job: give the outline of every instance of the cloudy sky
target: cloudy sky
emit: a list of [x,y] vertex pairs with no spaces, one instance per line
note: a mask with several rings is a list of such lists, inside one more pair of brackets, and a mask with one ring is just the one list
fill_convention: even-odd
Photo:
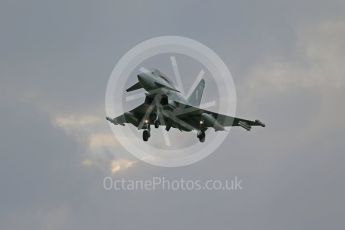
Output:
[[[272,1],[128,1],[120,3],[115,1],[45,0],[3,0],[0,4],[0,103],[1,107],[0,154],[0,229],[230,229],[340,229],[344,228],[345,199],[344,162],[345,110],[344,106],[345,88],[345,2],[340,0],[324,1]],[[115,64],[127,50],[144,40],[161,35],[180,35],[200,41],[215,51],[232,71],[237,91],[237,114],[246,117],[261,118],[268,127],[255,129],[249,133],[241,129],[234,129],[223,145],[209,157],[193,165],[176,168],[160,168],[138,161],[117,143],[104,119],[104,98],[107,81]],[[189,179],[227,179],[236,176],[243,180],[243,190],[234,192],[199,192],[167,191],[145,192],[104,191],[103,178],[109,175],[118,178],[146,179],[156,175],[173,179],[183,177]]]

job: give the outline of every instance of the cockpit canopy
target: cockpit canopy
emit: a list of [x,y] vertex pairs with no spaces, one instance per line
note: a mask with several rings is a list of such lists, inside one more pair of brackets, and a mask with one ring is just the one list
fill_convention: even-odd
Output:
[[159,77],[170,84],[173,85],[173,83],[168,79],[166,75],[161,72],[157,69],[151,69],[152,74],[153,74],[158,77]]

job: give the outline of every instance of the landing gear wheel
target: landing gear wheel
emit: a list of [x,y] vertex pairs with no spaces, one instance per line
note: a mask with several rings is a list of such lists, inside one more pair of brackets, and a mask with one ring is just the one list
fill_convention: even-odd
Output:
[[200,131],[197,136],[200,142],[204,142],[206,137],[206,135],[204,131]]
[[144,142],[148,141],[148,140],[150,136],[150,132],[148,130],[144,130],[143,133],[143,141],[146,141]]
[[161,125],[160,124],[159,120],[156,120],[154,123],[154,127],[157,128]]

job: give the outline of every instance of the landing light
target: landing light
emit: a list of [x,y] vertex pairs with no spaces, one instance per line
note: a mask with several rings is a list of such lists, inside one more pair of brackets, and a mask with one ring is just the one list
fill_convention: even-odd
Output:
[[203,124],[205,122],[202,120],[200,120],[200,124]]

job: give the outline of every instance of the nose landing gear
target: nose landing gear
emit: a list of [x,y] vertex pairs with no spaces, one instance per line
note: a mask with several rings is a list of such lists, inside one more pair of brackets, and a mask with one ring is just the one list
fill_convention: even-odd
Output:
[[160,121],[158,119],[154,121],[154,127],[157,128],[160,126]]
[[148,141],[148,140],[150,136],[150,131],[148,130],[144,130],[143,133],[143,141],[146,141],[144,142]]
[[200,142],[204,142],[206,137],[205,131],[202,131],[202,130],[198,132],[197,136]]
[[144,142],[148,141],[149,137],[151,136],[150,131],[150,127],[149,120],[145,120],[145,124],[143,128],[144,128],[143,134],[142,138],[143,136],[143,141],[146,141]]

